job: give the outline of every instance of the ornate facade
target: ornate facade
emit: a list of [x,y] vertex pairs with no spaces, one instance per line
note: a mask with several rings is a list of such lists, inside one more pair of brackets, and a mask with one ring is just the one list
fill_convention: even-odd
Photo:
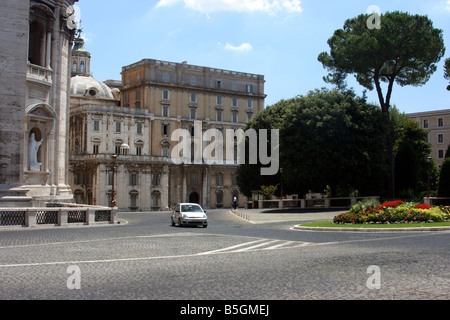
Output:
[[[109,87],[85,73],[90,67],[89,59],[84,60],[84,74],[79,70],[81,59],[87,56],[83,45],[76,41],[73,54],[73,75],[71,89],[70,147],[71,179],[76,201],[80,203],[106,205],[111,201],[113,190],[111,183],[115,182],[116,203],[120,210],[151,211],[166,210],[178,202],[196,202],[207,208],[231,207],[233,195],[237,197],[241,206],[245,206],[246,200],[239,192],[236,182],[236,164],[209,165],[204,162],[176,165],[171,153],[178,142],[172,140],[172,133],[178,129],[185,129],[193,135],[203,133],[208,129],[215,128],[223,132],[227,129],[241,129],[250,118],[264,108],[264,76],[162,61],[146,59],[123,68],[121,84],[108,80]],[[111,156],[117,154],[117,160],[114,171]],[[192,155],[196,146],[192,137]]]
[[0,206],[24,206],[41,205],[46,202],[53,201],[71,202],[73,198],[68,182],[67,171],[68,158],[66,137],[68,125],[68,92],[70,76],[69,68],[70,64],[69,59],[74,33],[69,8],[78,0],[36,0],[28,1],[4,0],[0,13],[0,37],[2,41],[0,48],[0,105],[2,116],[2,124],[0,128]]

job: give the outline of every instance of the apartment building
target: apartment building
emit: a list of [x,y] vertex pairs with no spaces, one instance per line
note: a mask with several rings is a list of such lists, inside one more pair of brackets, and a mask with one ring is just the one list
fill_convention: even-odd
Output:
[[437,111],[423,112],[408,114],[411,119],[419,123],[420,127],[428,131],[429,131],[428,137],[428,141],[432,146],[432,151],[431,156],[436,162],[438,166],[442,166],[445,159],[445,155],[447,151],[448,147],[450,143],[450,110],[441,110]]

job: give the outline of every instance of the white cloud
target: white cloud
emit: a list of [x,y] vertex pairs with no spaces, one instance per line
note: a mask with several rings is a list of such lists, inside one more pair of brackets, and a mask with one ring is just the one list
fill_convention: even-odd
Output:
[[448,11],[450,11],[450,0],[447,0],[445,9]]
[[225,48],[225,49],[235,51],[251,51],[253,48],[251,44],[249,43],[242,43],[241,45],[237,46],[231,45],[230,43],[226,43]]
[[270,13],[274,13],[282,11],[293,12],[302,12],[301,1],[299,0],[160,0],[156,6],[159,7],[169,6],[179,2],[184,2],[185,7],[205,13],[220,11],[247,12],[258,11]]

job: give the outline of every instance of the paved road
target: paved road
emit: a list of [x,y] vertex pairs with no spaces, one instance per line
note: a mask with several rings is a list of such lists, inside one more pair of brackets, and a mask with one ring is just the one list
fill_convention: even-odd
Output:
[[450,232],[377,233],[300,231],[291,229],[298,222],[328,219],[336,213],[328,212],[279,214],[275,212],[261,213],[254,211],[241,211],[243,218],[250,218],[250,222],[225,210],[210,210],[208,214],[210,222],[208,228],[181,228],[169,226],[169,213],[121,213],[119,217],[121,224],[112,226],[32,229],[0,229],[0,299],[73,299],[77,300],[92,299],[209,300],[266,300],[381,299],[385,300],[398,299],[449,300],[450,291]]

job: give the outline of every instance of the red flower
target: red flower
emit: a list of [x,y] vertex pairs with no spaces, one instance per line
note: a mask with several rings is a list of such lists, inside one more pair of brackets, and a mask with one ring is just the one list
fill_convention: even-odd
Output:
[[431,206],[427,204],[419,204],[417,205],[413,208],[418,209],[426,209],[424,210],[428,209],[431,209]]
[[400,200],[396,200],[398,201],[390,201],[382,204],[378,206],[375,210],[378,210],[388,208],[395,208],[402,204],[404,204],[404,202]]

